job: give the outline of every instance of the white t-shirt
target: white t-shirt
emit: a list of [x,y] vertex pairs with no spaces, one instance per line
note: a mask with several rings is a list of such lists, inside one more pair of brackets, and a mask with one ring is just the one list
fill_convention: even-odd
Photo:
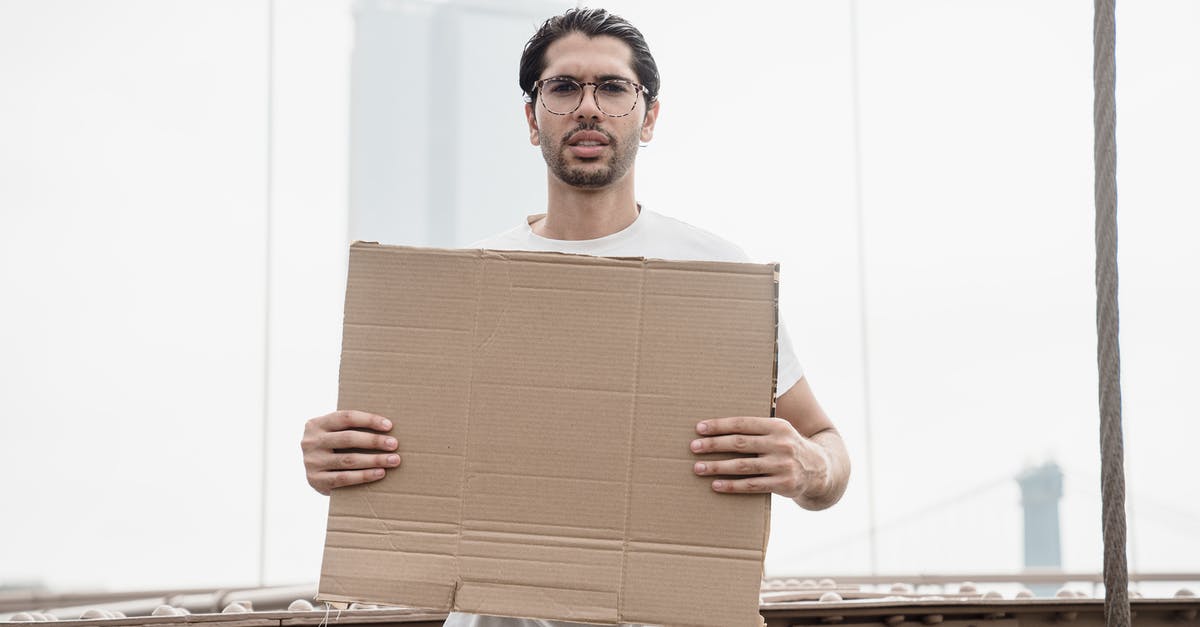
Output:
[[[751,260],[740,247],[722,238],[673,218],[643,208],[638,217],[631,225],[616,233],[592,240],[555,240],[536,235],[530,225],[542,215],[529,216],[525,224],[473,244],[469,247],[499,250],[547,251],[616,257],[639,257],[676,260],[747,262]],[[473,615],[455,612],[448,616],[444,627],[589,627],[579,623]],[[786,330],[781,320],[779,327],[777,363],[777,396],[782,395],[803,377],[803,371],[794,353]]]

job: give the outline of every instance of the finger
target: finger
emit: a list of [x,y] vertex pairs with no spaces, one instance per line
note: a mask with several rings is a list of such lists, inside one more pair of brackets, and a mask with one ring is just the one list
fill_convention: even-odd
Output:
[[726,493],[744,493],[751,494],[772,492],[776,482],[768,477],[755,477],[743,479],[731,480],[724,479],[712,481],[712,489],[717,492]]
[[401,462],[400,456],[395,454],[340,453],[316,456],[310,470],[319,472],[326,471],[352,470],[378,468],[390,468],[399,466]]
[[373,469],[334,471],[319,472],[309,483],[321,493],[328,495],[331,490],[343,487],[373,482],[382,479],[385,475],[385,470],[381,468],[371,468]]
[[771,433],[778,419],[774,418],[750,417],[728,417],[704,420],[698,423],[696,429],[697,433],[704,435],[716,435],[740,433],[754,435],[761,435]]
[[388,451],[393,451],[397,449],[398,443],[394,437],[369,432],[349,430],[326,433],[320,439],[321,448],[328,450],[339,449],[354,449]]
[[777,464],[771,463],[767,457],[746,457],[737,459],[697,462],[694,466],[694,473],[700,475],[767,475],[774,474],[778,469]]
[[693,453],[731,452],[746,453],[768,453],[770,439],[760,436],[748,435],[738,434],[699,438],[692,441],[690,447]]
[[315,419],[321,428],[327,431],[339,431],[358,428],[372,429],[378,431],[390,431],[393,425],[387,418],[371,413],[353,410],[339,410]]

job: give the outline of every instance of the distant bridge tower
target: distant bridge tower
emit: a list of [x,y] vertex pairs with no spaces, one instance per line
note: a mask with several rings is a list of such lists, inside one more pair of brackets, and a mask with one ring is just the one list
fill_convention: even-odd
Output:
[[[1062,495],[1062,482],[1063,474],[1059,466],[1051,461],[1024,471],[1016,477],[1021,489],[1024,518],[1024,566],[1027,571],[1061,572],[1062,566],[1060,532],[1059,505]],[[1038,596],[1053,594],[1057,586],[1044,585],[1030,586]]]

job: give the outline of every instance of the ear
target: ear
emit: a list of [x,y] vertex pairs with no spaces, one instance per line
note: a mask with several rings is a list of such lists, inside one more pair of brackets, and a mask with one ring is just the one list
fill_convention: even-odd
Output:
[[526,120],[529,128],[530,136],[530,141],[532,145],[536,146],[540,145],[540,141],[536,116],[536,110],[534,106],[535,103],[527,103],[524,105]]
[[648,142],[652,139],[654,127],[660,107],[660,103],[657,99],[648,109],[643,119],[640,137],[642,143]]

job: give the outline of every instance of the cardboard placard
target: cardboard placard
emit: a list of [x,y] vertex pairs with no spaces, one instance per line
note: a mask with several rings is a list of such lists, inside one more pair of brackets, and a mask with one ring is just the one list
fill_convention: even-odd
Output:
[[404,463],[379,482],[335,490],[331,500],[318,599],[402,605],[452,611],[600,623],[638,623],[722,627],[759,625],[759,593],[769,522],[770,495],[718,495],[691,467],[700,458],[689,450],[698,420],[720,416],[773,416],[777,312],[777,265],[602,258],[552,253],[428,249],[357,243],[351,246],[338,408],[367,411],[391,418]]

